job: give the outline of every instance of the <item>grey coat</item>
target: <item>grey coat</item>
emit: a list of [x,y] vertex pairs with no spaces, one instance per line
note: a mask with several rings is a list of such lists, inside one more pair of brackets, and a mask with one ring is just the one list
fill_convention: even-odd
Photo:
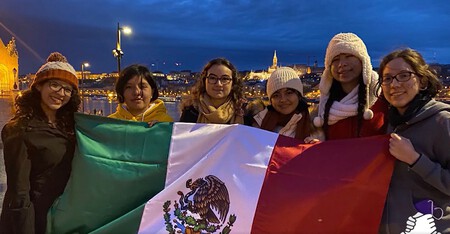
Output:
[[408,217],[415,215],[420,209],[416,209],[417,204],[421,202],[425,204],[426,210],[433,211],[434,221],[437,231],[444,233],[450,233],[450,105],[432,100],[420,110],[418,114],[405,124],[397,126],[394,130],[390,125],[388,132],[395,132],[401,136],[409,139],[417,152],[422,155],[412,167],[398,160],[396,161],[380,228],[380,233],[399,233],[406,230]]

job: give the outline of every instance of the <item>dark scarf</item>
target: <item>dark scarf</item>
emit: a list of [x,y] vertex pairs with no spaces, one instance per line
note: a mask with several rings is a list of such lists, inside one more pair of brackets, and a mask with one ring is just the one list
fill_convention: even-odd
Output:
[[398,112],[397,108],[391,106],[389,110],[388,116],[389,122],[394,128],[398,126],[399,125],[403,124],[410,120],[421,110],[423,106],[429,102],[432,98],[428,95],[423,94],[419,92],[414,98],[415,99],[411,100],[404,114],[402,115]]

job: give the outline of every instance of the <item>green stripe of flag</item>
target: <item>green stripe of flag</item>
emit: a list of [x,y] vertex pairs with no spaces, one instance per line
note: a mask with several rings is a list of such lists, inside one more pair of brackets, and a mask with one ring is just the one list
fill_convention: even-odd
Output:
[[47,233],[71,233],[75,232],[84,233],[92,232],[97,233],[136,233],[139,227],[140,217],[143,211],[143,205],[152,197],[164,188],[167,166],[167,162],[173,123],[159,123],[148,129],[147,123],[126,121],[79,114],[75,115],[78,146],[82,147],[77,149],[72,165],[72,174],[64,193],[53,206],[49,213]]

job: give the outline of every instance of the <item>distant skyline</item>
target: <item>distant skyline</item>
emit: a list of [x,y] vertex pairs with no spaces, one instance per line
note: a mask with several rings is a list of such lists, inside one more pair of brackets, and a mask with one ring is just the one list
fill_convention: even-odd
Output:
[[423,54],[427,62],[432,63],[450,64],[450,4],[448,0],[425,1],[421,0],[371,1],[333,1],[317,0],[313,1],[297,0],[272,1],[266,0],[185,0],[181,1],[141,0],[132,1],[118,0],[103,1],[97,0],[36,1],[32,0],[2,0],[0,10],[0,36],[5,46],[14,35],[19,53],[19,74],[34,73],[44,62],[50,52],[58,51],[64,54],[76,70],[81,70],[81,62],[86,61],[92,65],[87,69],[94,73],[117,71],[117,63],[112,54],[116,41],[116,23],[133,28],[133,34],[129,36],[122,35],[122,49],[124,53],[122,68],[133,63],[143,64],[154,70],[160,70],[166,72],[173,70],[185,70],[200,71],[208,60],[218,57],[226,57],[240,70],[252,70],[266,69],[272,62],[273,51],[277,51],[278,61],[280,65],[301,64],[313,64],[317,59],[319,66],[323,66],[326,47],[330,39],[338,32],[354,32],[363,39],[367,46],[374,67],[378,67],[381,58],[394,49],[408,47],[415,49]]

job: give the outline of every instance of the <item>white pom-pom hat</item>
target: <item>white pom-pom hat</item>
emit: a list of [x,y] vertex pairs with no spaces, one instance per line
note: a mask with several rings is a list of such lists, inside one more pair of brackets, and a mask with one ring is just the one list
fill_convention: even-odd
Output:
[[332,38],[327,47],[325,59],[325,69],[322,75],[319,86],[320,94],[321,92],[318,112],[318,116],[313,120],[315,127],[321,127],[324,123],[324,115],[325,105],[329,97],[329,92],[333,81],[333,77],[331,71],[331,65],[333,58],[340,54],[351,54],[358,58],[362,64],[362,73],[363,81],[366,86],[366,99],[365,110],[363,116],[363,118],[367,120],[373,118],[373,113],[370,109],[377,99],[378,93],[376,93],[376,85],[378,81],[378,74],[372,70],[372,65],[364,42],[354,33],[339,33]]
[[269,78],[267,82],[267,86],[266,90],[269,98],[278,90],[284,88],[291,88],[298,91],[303,97],[303,86],[301,81],[298,75],[295,71],[295,70],[289,67],[280,67],[273,72]]

